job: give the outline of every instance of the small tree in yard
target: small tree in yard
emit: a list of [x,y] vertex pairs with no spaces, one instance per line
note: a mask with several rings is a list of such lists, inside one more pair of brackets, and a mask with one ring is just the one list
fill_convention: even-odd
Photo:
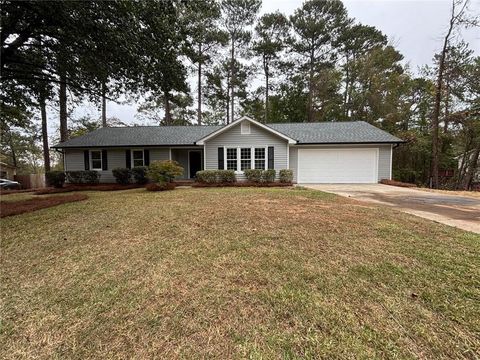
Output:
[[147,176],[152,182],[160,184],[165,183],[169,183],[173,181],[175,177],[183,175],[184,169],[176,161],[166,160],[164,161],[155,161],[151,163],[149,167],[147,172]]

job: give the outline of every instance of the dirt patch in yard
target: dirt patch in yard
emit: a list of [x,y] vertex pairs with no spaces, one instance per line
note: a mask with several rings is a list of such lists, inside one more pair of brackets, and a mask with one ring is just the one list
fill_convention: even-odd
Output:
[[34,211],[41,209],[50,207],[55,206],[66,203],[84,200],[88,198],[88,195],[78,194],[73,194],[75,195],[57,196],[30,199],[18,201],[8,202],[3,202],[0,207],[0,217],[3,218],[8,216],[12,216]]

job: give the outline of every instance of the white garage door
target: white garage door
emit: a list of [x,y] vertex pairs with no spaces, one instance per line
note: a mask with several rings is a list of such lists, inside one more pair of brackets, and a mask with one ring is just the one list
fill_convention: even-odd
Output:
[[378,148],[345,148],[343,149],[298,149],[298,183],[377,183],[378,175]]

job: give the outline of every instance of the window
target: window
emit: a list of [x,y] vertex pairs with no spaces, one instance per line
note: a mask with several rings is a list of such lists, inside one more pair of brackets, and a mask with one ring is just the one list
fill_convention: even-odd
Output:
[[102,152],[100,151],[92,151],[90,152],[91,162],[91,169],[94,170],[102,170]]
[[226,169],[229,170],[237,170],[237,149],[235,148],[227,148],[226,151]]
[[250,122],[248,121],[243,121],[241,124],[241,134],[250,134]]
[[265,148],[255,148],[255,161],[254,163],[255,169],[265,169],[265,152],[266,154]]
[[243,171],[246,169],[250,169],[251,167],[251,148],[241,148],[241,154],[240,165],[241,169],[239,170]]
[[133,167],[144,166],[144,151],[142,150],[132,150],[132,161]]

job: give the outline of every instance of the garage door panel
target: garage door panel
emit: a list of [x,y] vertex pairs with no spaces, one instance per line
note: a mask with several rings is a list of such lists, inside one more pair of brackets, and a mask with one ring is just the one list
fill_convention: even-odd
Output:
[[299,149],[298,154],[298,182],[309,183],[377,183],[378,151],[376,148],[360,149],[345,148],[347,149]]

